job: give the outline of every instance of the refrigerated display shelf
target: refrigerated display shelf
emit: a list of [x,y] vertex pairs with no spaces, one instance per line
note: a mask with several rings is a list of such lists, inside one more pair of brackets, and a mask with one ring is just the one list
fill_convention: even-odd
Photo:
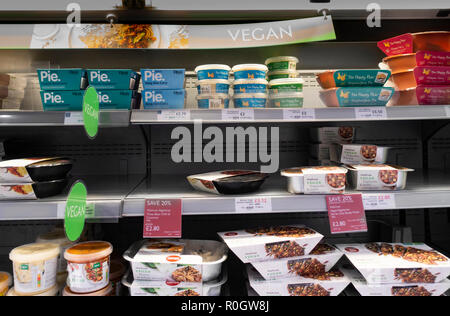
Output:
[[[272,176],[268,178],[260,190],[252,194],[234,196],[222,195],[216,195],[193,190],[184,177],[168,175],[153,175],[152,177],[143,181],[124,201],[123,216],[143,216],[145,199],[182,199],[183,207],[183,215],[210,215],[217,214],[256,213],[252,211],[236,211],[236,198],[271,198],[271,213],[327,212],[325,195],[294,195],[286,192],[286,180],[280,176]],[[346,193],[361,193],[367,196],[390,194],[394,198],[395,206],[391,204],[386,206],[378,205],[377,209],[405,209],[438,208],[450,207],[450,172],[436,171],[427,172],[421,171],[416,171],[408,175],[407,189],[402,191],[374,191],[354,192],[350,191]]]
[[[82,112],[73,112],[55,111],[51,112],[37,111],[0,111],[0,126],[77,126],[75,125],[82,126],[83,124],[77,121],[82,118]],[[117,110],[115,111],[100,111],[99,120],[99,125],[103,127],[127,127],[130,123],[130,111],[121,111]]]

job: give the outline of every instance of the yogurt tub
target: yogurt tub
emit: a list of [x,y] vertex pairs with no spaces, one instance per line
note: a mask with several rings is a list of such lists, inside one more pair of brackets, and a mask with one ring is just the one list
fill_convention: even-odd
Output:
[[282,70],[290,69],[291,70],[295,70],[297,66],[297,63],[299,63],[299,59],[295,57],[291,56],[276,56],[278,57],[273,57],[269,58],[264,62],[267,66],[269,71]]
[[9,289],[9,285],[10,286],[12,282],[10,274],[6,272],[0,272],[0,296],[5,296]]
[[241,64],[239,65],[235,65],[232,69],[232,70],[234,74],[234,78],[235,80],[242,79],[266,79],[266,74],[268,70],[267,66],[260,64]]
[[304,100],[302,92],[291,92],[289,93],[284,93],[274,94],[270,96],[270,107],[275,108],[299,108],[303,107],[303,100]]
[[268,80],[270,81],[275,79],[292,78],[298,78],[299,76],[299,71],[297,70],[278,70],[276,71],[272,71],[268,73]]
[[57,285],[56,285],[44,292],[38,294],[32,295],[20,295],[16,292],[14,287],[10,289],[6,295],[7,296],[57,296],[59,289]]
[[206,94],[212,94],[219,93],[228,94],[229,92],[230,84],[229,80],[223,79],[205,79],[207,80],[202,80],[198,81],[197,86],[198,93],[199,95]]
[[109,285],[110,258],[113,248],[110,243],[101,241],[92,241],[77,244],[69,248],[65,252],[64,257],[68,263],[68,275],[67,284],[72,292],[84,294],[98,291]]
[[233,82],[233,87],[234,95],[238,94],[247,93],[266,93],[267,91],[268,81],[264,79],[238,79]]
[[266,106],[267,98],[268,98],[267,94],[261,93],[253,93],[255,94],[247,93],[242,93],[244,94],[240,94],[234,95],[234,107],[237,108],[263,108]]
[[195,71],[199,80],[214,79],[223,79],[228,80],[229,78],[229,74],[231,69],[229,66],[220,64],[206,64],[208,65],[203,65],[196,67]]
[[230,98],[228,94],[211,94],[207,95],[203,94],[197,96],[198,107],[202,109],[219,109],[228,108],[229,106],[229,98]]
[[63,291],[62,296],[112,296],[113,290],[113,288],[111,284],[108,284],[106,287],[97,291],[88,293],[80,294],[82,293],[76,293],[70,290],[71,289],[67,286],[65,287]]
[[63,229],[55,229],[55,230],[39,235],[36,241],[38,243],[54,243],[60,245],[60,254],[58,258],[58,265],[57,269],[58,273],[67,273],[67,263],[64,257],[64,253],[66,249],[74,245],[74,243],[68,240],[65,234]]
[[304,82],[305,81],[301,78],[283,78],[279,79],[275,79],[270,81],[269,84],[269,93],[274,94],[286,92],[303,92]]
[[9,255],[10,260],[13,261],[15,292],[19,295],[34,295],[39,294],[48,290],[56,285],[57,259],[60,252],[60,248],[58,244],[48,243],[34,243],[18,247],[12,250]]

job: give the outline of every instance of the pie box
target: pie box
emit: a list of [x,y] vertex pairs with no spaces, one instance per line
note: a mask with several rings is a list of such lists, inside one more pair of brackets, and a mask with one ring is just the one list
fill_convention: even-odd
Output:
[[349,171],[349,178],[348,176],[349,184],[356,190],[403,190],[406,186],[407,176],[408,172],[415,171],[412,169],[391,165],[384,165],[362,164],[360,165],[347,165],[346,167]]
[[427,66],[420,66],[414,68],[414,75],[417,85],[437,85],[450,86],[450,67],[436,66],[431,67]]
[[353,265],[363,276],[368,284],[397,284],[420,283],[438,283],[446,279],[450,274],[450,259],[422,243],[410,244],[369,243],[367,244],[344,244],[336,245],[337,248],[343,252]]
[[248,278],[250,285],[258,295],[263,296],[337,296],[350,284],[350,280],[340,271],[336,270],[342,276],[336,277],[331,277],[327,280],[323,280],[308,278],[297,276],[274,280],[266,280],[255,270],[248,264],[247,269]]
[[22,183],[43,182],[64,179],[72,168],[72,161],[65,158],[52,157],[54,158],[31,158],[8,160],[0,162],[0,183],[4,184],[11,183]]
[[93,87],[98,90],[138,90],[140,82],[141,76],[140,74],[130,69],[88,69],[87,74],[89,85]]
[[438,283],[413,283],[401,285],[397,284],[369,284],[359,272],[353,269],[347,269],[341,268],[341,271],[350,279],[353,286],[354,286],[361,296],[433,296],[442,296],[450,287],[450,280],[446,279]]
[[[207,282],[218,278],[222,270],[222,265],[229,255],[226,246],[222,243],[217,241],[199,240],[171,239],[154,239],[152,240],[144,240],[135,242],[123,255],[124,259],[130,262],[133,274],[134,280],[166,280],[180,282]],[[211,259],[205,259],[208,254]]]
[[352,69],[350,70],[345,70],[327,71],[317,74],[316,79],[319,84],[323,89],[327,89],[339,87],[343,87],[358,86],[362,87],[375,86],[383,86],[387,81],[391,75],[391,70],[369,69]]
[[218,194],[241,194],[253,192],[258,190],[268,176],[269,175],[255,171],[243,170],[228,170],[226,171],[220,171],[194,175],[188,176],[187,179],[193,188],[202,191]]
[[349,171],[345,168],[334,166],[318,166],[316,167],[300,167],[285,169],[281,171],[281,175],[287,178],[287,191],[294,194],[340,194],[345,192],[346,184],[346,173]]
[[388,147],[366,144],[332,144],[330,147],[330,160],[344,164],[352,164],[369,163],[382,164],[386,162],[388,154],[390,148]]
[[264,279],[269,280],[299,276],[328,272],[332,269],[343,255],[339,250],[332,246],[327,244],[318,244],[309,255],[297,257],[257,262],[252,262],[253,267],[259,272]]
[[65,189],[67,185],[67,179],[63,179],[61,180],[56,180],[43,182],[25,183],[7,183],[9,184],[0,183],[0,200],[19,200],[40,199],[57,195],[61,193]]
[[323,236],[315,231],[302,225],[288,225],[284,226],[269,227],[223,232],[217,233],[242,262],[247,263],[261,261],[266,261],[308,255],[316,246],[322,240]]
[[328,127],[310,128],[310,138],[312,142],[317,143],[325,144],[340,143],[352,143],[355,135],[355,128],[351,127],[344,126],[340,127]]

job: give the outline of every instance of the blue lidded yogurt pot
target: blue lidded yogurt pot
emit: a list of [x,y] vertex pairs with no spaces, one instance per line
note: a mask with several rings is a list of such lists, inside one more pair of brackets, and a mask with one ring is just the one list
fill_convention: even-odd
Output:
[[268,81],[264,79],[239,79],[234,81],[233,86],[234,94],[251,93],[266,93],[267,91]]
[[207,65],[201,65],[196,67],[195,71],[199,80],[214,79],[223,79],[228,80],[229,78],[229,74],[231,69],[229,66],[220,64],[209,64]]
[[238,94],[234,95],[233,99],[234,101],[234,107],[237,108],[263,108],[266,106],[267,98],[268,97],[266,93],[241,93],[243,94]]
[[229,106],[229,95],[227,94],[222,94],[216,93],[218,94],[205,94],[199,95],[197,96],[198,108],[203,109],[221,109],[228,108]]
[[209,79],[205,80],[202,80],[198,81],[197,86],[198,93],[199,95],[206,94],[213,94],[220,93],[227,94],[229,93],[230,83],[228,80],[224,79]]
[[232,69],[232,70],[234,74],[234,78],[235,80],[242,79],[266,79],[266,74],[269,68],[265,65],[259,64],[241,64],[239,65],[235,65]]

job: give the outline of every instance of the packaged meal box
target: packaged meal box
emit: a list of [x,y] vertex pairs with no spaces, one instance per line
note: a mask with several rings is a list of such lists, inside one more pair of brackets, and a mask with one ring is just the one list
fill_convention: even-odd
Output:
[[423,243],[406,244],[394,243],[396,244],[375,242],[364,244],[346,244],[336,245],[359,271],[364,277],[368,283],[383,284],[422,283],[435,283],[440,282],[447,278],[450,274],[450,260],[446,257]]
[[317,275],[322,275],[332,269],[343,255],[341,252],[331,245],[320,243],[310,253],[309,255],[297,257],[288,258],[257,262],[252,262],[253,267],[260,273],[263,278],[267,280],[284,278],[298,276],[313,278]]
[[134,280],[156,280],[160,281],[165,280],[176,282],[206,282],[215,279],[220,275],[222,264],[227,259],[227,250],[224,244],[216,241],[188,240],[179,239],[171,240],[145,240],[134,243],[124,254],[124,258],[130,262],[133,273]]
[[143,104],[145,109],[180,109],[184,108],[186,97],[186,93],[184,89],[180,89],[176,90],[143,90]]
[[260,261],[270,261],[268,260],[296,257],[307,255],[316,247],[318,243],[322,240],[323,236],[315,231],[302,225],[291,225],[287,226],[280,226],[251,229],[223,232],[218,233],[230,249],[245,263]]
[[87,70],[89,85],[99,90],[136,90],[139,88],[140,78],[140,74],[129,69],[91,69]]
[[0,162],[0,183],[4,184],[11,183],[26,183],[46,181],[56,180],[65,178],[72,167],[72,161],[66,158],[52,157],[46,158],[31,158],[8,160]]
[[266,280],[255,270],[251,266],[247,266],[248,277],[250,285],[256,292],[259,296],[337,296],[350,284],[350,280],[338,269],[334,269],[321,275],[317,275],[316,278],[308,278],[297,276],[288,278],[273,280]]
[[390,148],[381,146],[365,144],[331,144],[330,149],[330,160],[344,164],[350,164],[373,163],[382,164],[386,162],[388,154]]
[[403,285],[397,284],[373,284],[367,283],[363,276],[357,271],[353,269],[340,269],[351,281],[351,282],[361,296],[422,296],[440,296],[450,289],[450,281],[447,279],[438,283],[412,283]]
[[40,86],[41,90],[53,90],[51,91],[60,90],[85,90],[88,84],[87,78],[87,74],[85,70],[78,68],[73,69],[38,69],[37,72]]
[[315,143],[329,144],[336,143],[352,143],[355,136],[355,128],[346,126],[340,127],[327,127],[313,128],[309,129],[310,133],[311,141]]
[[12,183],[4,184],[0,183],[0,200],[13,200],[36,199],[40,199],[57,195],[63,191],[67,185],[67,179],[63,179],[61,180],[57,180],[41,182],[29,183]]
[[350,165],[346,166],[348,169],[350,174],[349,178],[349,182],[354,189],[359,190],[402,190],[406,188],[407,173],[415,170],[407,168],[391,165],[384,165],[362,164],[360,165]]
[[185,69],[141,69],[141,73],[143,82],[143,86],[145,90],[158,89],[183,89],[185,85]]

